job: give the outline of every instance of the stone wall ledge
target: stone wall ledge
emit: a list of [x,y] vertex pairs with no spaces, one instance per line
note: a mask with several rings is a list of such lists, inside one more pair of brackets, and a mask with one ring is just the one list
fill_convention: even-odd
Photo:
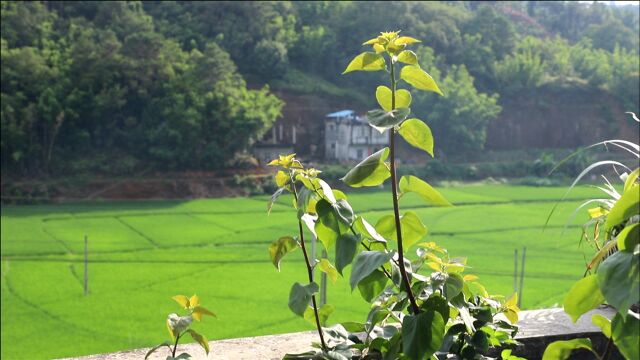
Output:
[[[513,353],[531,360],[540,359],[547,344],[557,340],[564,340],[582,337],[589,337],[601,354],[608,340],[601,334],[600,329],[591,323],[591,314],[599,313],[611,319],[615,315],[615,311],[608,307],[601,307],[584,315],[574,324],[561,308],[524,311],[520,312],[519,332],[516,338],[521,344]],[[301,353],[309,350],[311,342],[317,342],[317,334],[313,331],[211,341],[210,346],[211,351],[208,358],[198,344],[179,345],[177,353],[188,352],[194,360],[243,360],[280,359],[287,353]],[[86,356],[68,359],[87,360],[108,360],[143,359],[149,348],[145,348],[111,353]],[[156,352],[150,359],[166,359],[169,351],[165,348]],[[577,353],[573,358],[590,359],[589,353]],[[610,359],[622,358],[616,351]]]

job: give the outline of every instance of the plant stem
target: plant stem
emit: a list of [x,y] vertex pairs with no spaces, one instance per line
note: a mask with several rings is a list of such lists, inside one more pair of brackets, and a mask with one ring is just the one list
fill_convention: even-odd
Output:
[[176,337],[176,338],[173,350],[172,351],[172,357],[174,358],[176,357],[176,353],[178,342],[182,334],[178,334]]
[[604,352],[601,358],[603,360],[608,360],[608,359],[610,355],[613,343],[612,338],[609,338]]
[[[302,251],[304,255],[309,281],[310,283],[313,282],[313,270],[309,260],[305,245],[303,229],[302,225],[302,221],[298,218],[299,231],[300,243]],[[312,297],[312,302],[314,313],[317,330],[320,338],[322,349],[323,351],[327,351],[327,347],[325,343],[319,318],[316,299],[315,294]],[[297,191],[292,176],[290,176],[291,180],[291,185],[294,197],[297,204],[298,198]]]
[[[400,273],[410,301],[414,315],[419,313],[419,308],[411,289],[411,284],[405,269],[402,239],[402,235],[399,208],[398,200],[397,179],[395,161],[395,131],[392,127],[389,132],[390,162],[390,166],[392,193],[397,240]],[[391,60],[391,70],[390,72],[392,89],[392,104],[391,109],[395,111],[395,105],[396,83],[394,65],[393,60]]]

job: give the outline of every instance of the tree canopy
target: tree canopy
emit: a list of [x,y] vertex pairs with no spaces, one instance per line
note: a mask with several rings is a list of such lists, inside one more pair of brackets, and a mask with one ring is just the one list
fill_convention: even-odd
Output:
[[[303,2],[198,2],[159,1],[95,2],[1,2],[1,162],[3,173],[25,174],[94,171],[125,173],[143,168],[163,170],[217,169],[224,166],[234,153],[245,150],[277,120],[284,104],[271,90],[309,93],[321,97],[343,97],[345,87],[360,93],[383,80],[380,75],[339,77],[360,41],[381,29],[402,30],[424,40],[421,51],[425,69],[437,64],[446,97],[425,99],[425,111],[446,151],[471,151],[483,148],[487,123],[499,115],[501,99],[531,91],[551,82],[601,88],[617,96],[629,111],[638,111],[638,8],[567,2]],[[340,98],[361,107],[369,106],[363,95]]]

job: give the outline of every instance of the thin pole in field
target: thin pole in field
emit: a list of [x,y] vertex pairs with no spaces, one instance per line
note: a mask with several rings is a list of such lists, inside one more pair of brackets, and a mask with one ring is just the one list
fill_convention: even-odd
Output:
[[516,249],[514,249],[514,271],[513,286],[513,290],[516,295],[518,292],[518,250]]
[[518,307],[520,307],[521,306],[523,290],[524,277],[525,269],[526,251],[526,247],[527,246],[523,247],[522,260],[520,275],[519,295],[518,298]]
[[84,295],[87,296],[89,292],[88,285],[88,238],[86,234],[84,237]]

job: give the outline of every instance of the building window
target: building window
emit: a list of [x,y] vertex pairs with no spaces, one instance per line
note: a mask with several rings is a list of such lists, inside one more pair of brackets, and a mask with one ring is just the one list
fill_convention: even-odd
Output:
[[331,149],[335,149],[336,145],[336,143],[331,143]]
[[358,149],[357,152],[357,158],[360,159],[363,157],[363,151],[362,149]]

